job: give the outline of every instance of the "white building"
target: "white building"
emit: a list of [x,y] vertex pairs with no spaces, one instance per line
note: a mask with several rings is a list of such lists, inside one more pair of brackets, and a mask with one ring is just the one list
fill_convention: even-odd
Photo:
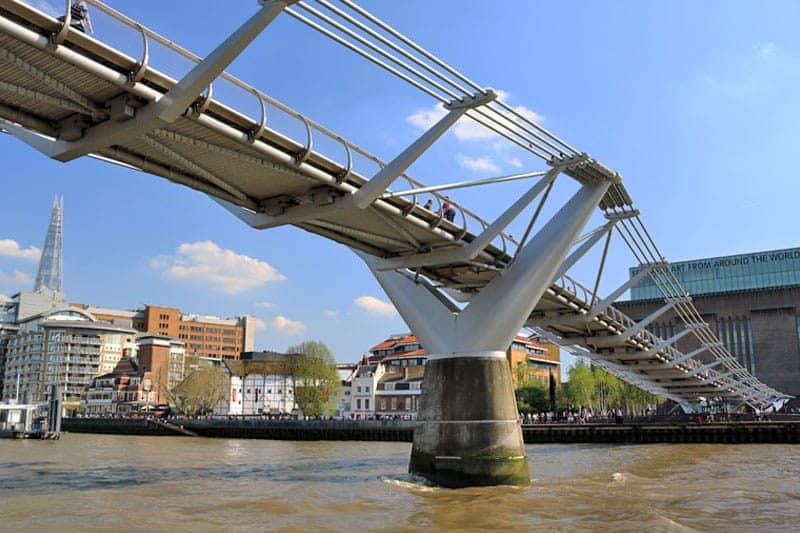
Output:
[[236,361],[224,360],[222,368],[230,378],[229,395],[225,402],[219,406],[216,412],[220,414],[239,415],[282,415],[292,413],[296,408],[294,398],[294,385],[286,363],[286,354],[272,354],[271,358],[263,360],[242,360]]
[[352,410],[352,386],[358,365],[354,364],[337,364],[337,370],[342,386],[340,395],[335,402],[336,406],[335,413],[335,417],[349,417]]
[[385,371],[384,365],[376,363],[359,366],[352,380],[351,391],[351,417],[357,419],[365,419],[375,416],[375,394],[378,382]]

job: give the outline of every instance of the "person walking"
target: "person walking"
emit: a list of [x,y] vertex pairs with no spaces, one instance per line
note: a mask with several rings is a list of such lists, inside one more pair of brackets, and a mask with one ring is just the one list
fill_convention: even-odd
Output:
[[[93,27],[87,6],[85,0],[79,0],[72,4],[70,10],[70,27],[78,30],[84,33],[88,30],[89,33],[94,33]],[[62,16],[57,19],[62,22],[64,22],[66,17]]]
[[449,198],[449,196],[445,196],[445,200],[443,204],[443,212],[444,218],[451,222],[454,220],[456,212],[454,207]]

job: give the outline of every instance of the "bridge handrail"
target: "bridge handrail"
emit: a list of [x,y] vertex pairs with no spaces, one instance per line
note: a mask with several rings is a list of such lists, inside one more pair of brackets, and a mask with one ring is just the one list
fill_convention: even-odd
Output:
[[[305,124],[309,140],[306,145],[306,154],[310,151],[311,127],[344,146],[349,162],[342,166],[345,174],[349,175],[352,168],[351,151],[357,153],[381,167],[387,166],[385,161],[363,148],[335,133],[326,127],[228,72],[224,71],[219,77],[258,97],[260,106],[263,100]],[[86,0],[86,2],[109,16],[142,34],[144,44],[143,61],[139,63],[141,68],[137,70],[137,76],[143,76],[145,70],[150,66],[146,64],[147,52],[147,36],[183,57],[197,63],[204,59],[199,56],[99,0]],[[468,216],[484,228],[490,224],[473,211],[448,198],[448,200],[461,214],[461,236],[469,230],[467,220]],[[503,254],[508,253],[506,249],[506,240],[517,246],[520,244],[510,234],[503,232],[499,237]],[[438,204],[439,221],[441,221],[445,196],[435,191],[425,193],[434,197]],[[412,189],[425,187],[424,183],[404,173],[399,176],[408,183]],[[412,195],[412,210],[420,207],[416,195]],[[256,123],[265,124],[266,119],[265,115]],[[206,101],[210,103],[210,95]]]
[[[600,301],[596,295],[591,302],[592,291],[573,278],[567,275],[563,275],[553,283],[572,293],[589,307]],[[603,310],[604,319],[613,321],[615,328],[616,326],[621,332],[636,325],[636,321],[612,305]],[[634,338],[638,343],[643,341],[652,347],[666,340],[646,329],[642,329]],[[674,360],[684,354],[679,350],[670,345],[663,348],[661,351],[669,353],[671,356],[670,360]],[[703,364],[694,358],[681,364],[688,369],[697,368]],[[719,359],[716,355],[714,359]],[[709,378],[713,379],[714,375]]]

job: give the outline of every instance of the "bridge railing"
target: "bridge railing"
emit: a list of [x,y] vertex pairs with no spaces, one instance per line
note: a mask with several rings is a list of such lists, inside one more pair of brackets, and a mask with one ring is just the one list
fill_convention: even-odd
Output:
[[[292,119],[300,124],[299,139],[289,139],[300,146],[297,156],[300,163],[313,152],[324,157],[341,168],[340,181],[347,181],[353,174],[363,179],[387,165],[386,161],[313,120],[273,97],[227,72],[223,72],[216,82],[208,87],[197,103],[198,111],[204,111],[212,104],[228,107],[224,102],[236,98],[218,82],[224,82],[250,96],[255,106],[255,116],[244,115],[255,124],[250,137],[257,138],[268,130],[276,134],[275,127],[280,123],[282,130],[299,130],[285,119]],[[193,64],[203,61],[201,57],[99,0],[85,0],[92,8],[91,14],[95,31],[95,38],[118,41],[122,38],[103,21],[102,14],[117,23],[115,29],[121,25],[138,34],[139,50],[131,52],[137,66],[130,74],[131,81],[136,82],[146,78],[148,71],[157,72],[154,62],[155,57],[170,70],[172,75],[183,68],[157,50],[157,46]],[[404,211],[406,215],[416,212],[430,221],[432,229],[444,224],[444,205],[447,201],[456,208],[457,216],[454,220],[445,222],[461,228],[453,232],[459,239],[467,233],[477,234],[487,227],[490,223],[468,208],[436,191],[408,194],[408,205]],[[491,243],[504,254],[513,255],[518,243],[509,233],[502,233]],[[397,179],[405,183],[402,188],[411,190],[426,187],[422,182],[404,173]],[[35,9],[41,9],[41,3],[30,0],[22,0]],[[73,2],[65,0],[63,17],[68,13]],[[340,147],[338,155],[332,155],[334,145]],[[423,207],[429,199],[431,208]],[[132,48],[129,41],[124,48]]]

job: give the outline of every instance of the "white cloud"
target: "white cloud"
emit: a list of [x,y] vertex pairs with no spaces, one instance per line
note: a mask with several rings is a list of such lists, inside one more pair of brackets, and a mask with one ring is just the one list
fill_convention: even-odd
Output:
[[40,259],[41,254],[41,250],[34,246],[30,246],[24,249],[14,240],[10,239],[0,239],[0,255],[20,259],[36,262]]
[[406,122],[415,126],[421,130],[427,130],[447,114],[446,109],[440,104],[438,104],[431,109],[423,110],[419,110],[405,118]]
[[389,317],[396,316],[398,313],[394,306],[390,303],[372,296],[365,296],[367,295],[356,298],[353,302],[355,305],[371,313]]
[[10,298],[9,297],[5,295],[0,293],[0,302],[5,302],[10,300]]
[[167,277],[174,280],[209,284],[214,290],[230,294],[238,294],[255,288],[270,282],[282,281],[287,278],[281,274],[269,263],[222,248],[212,241],[202,241],[193,243],[184,243],[178,246],[176,256],[152,258],[151,267],[164,271]]
[[509,159],[508,160],[509,165],[510,165],[515,168],[522,168],[523,164],[522,160],[516,157],[513,157]]
[[6,274],[2,271],[0,271],[0,283],[12,285],[24,285],[33,283],[33,278],[27,273],[16,270],[10,275]]
[[763,58],[768,58],[774,56],[778,49],[777,45],[772,42],[754,44],[754,48],[757,54],[758,55]]
[[330,319],[338,318],[339,316],[339,311],[327,309],[323,311],[323,315],[327,318],[332,318]]
[[467,156],[459,152],[456,156],[457,163],[462,167],[473,171],[486,172],[496,172],[500,170],[500,168],[493,160],[491,156],[474,157],[476,158]]
[[[486,140],[498,137],[496,133],[468,117],[464,116],[453,126],[453,133],[459,141],[473,141]],[[421,130],[428,129],[448,112],[440,103],[432,108],[419,110],[406,117],[406,121]],[[541,123],[545,120],[543,116],[528,108],[520,105],[511,108],[518,113],[528,119],[537,123]],[[511,122],[485,107],[483,111],[491,117],[495,118],[499,124],[492,123],[493,127],[503,126],[516,128]],[[511,96],[507,91],[498,90],[498,99],[507,102]],[[513,117],[518,121],[520,119]]]
[[289,319],[281,315],[279,315],[273,319],[272,324],[275,328],[289,335],[299,335],[307,331],[306,325],[299,321]]
[[256,317],[252,317],[252,321],[253,327],[255,331],[261,331],[267,328],[267,324],[261,319]]
[[258,308],[269,309],[276,307],[274,303],[261,301],[262,302],[255,302],[253,305]]

